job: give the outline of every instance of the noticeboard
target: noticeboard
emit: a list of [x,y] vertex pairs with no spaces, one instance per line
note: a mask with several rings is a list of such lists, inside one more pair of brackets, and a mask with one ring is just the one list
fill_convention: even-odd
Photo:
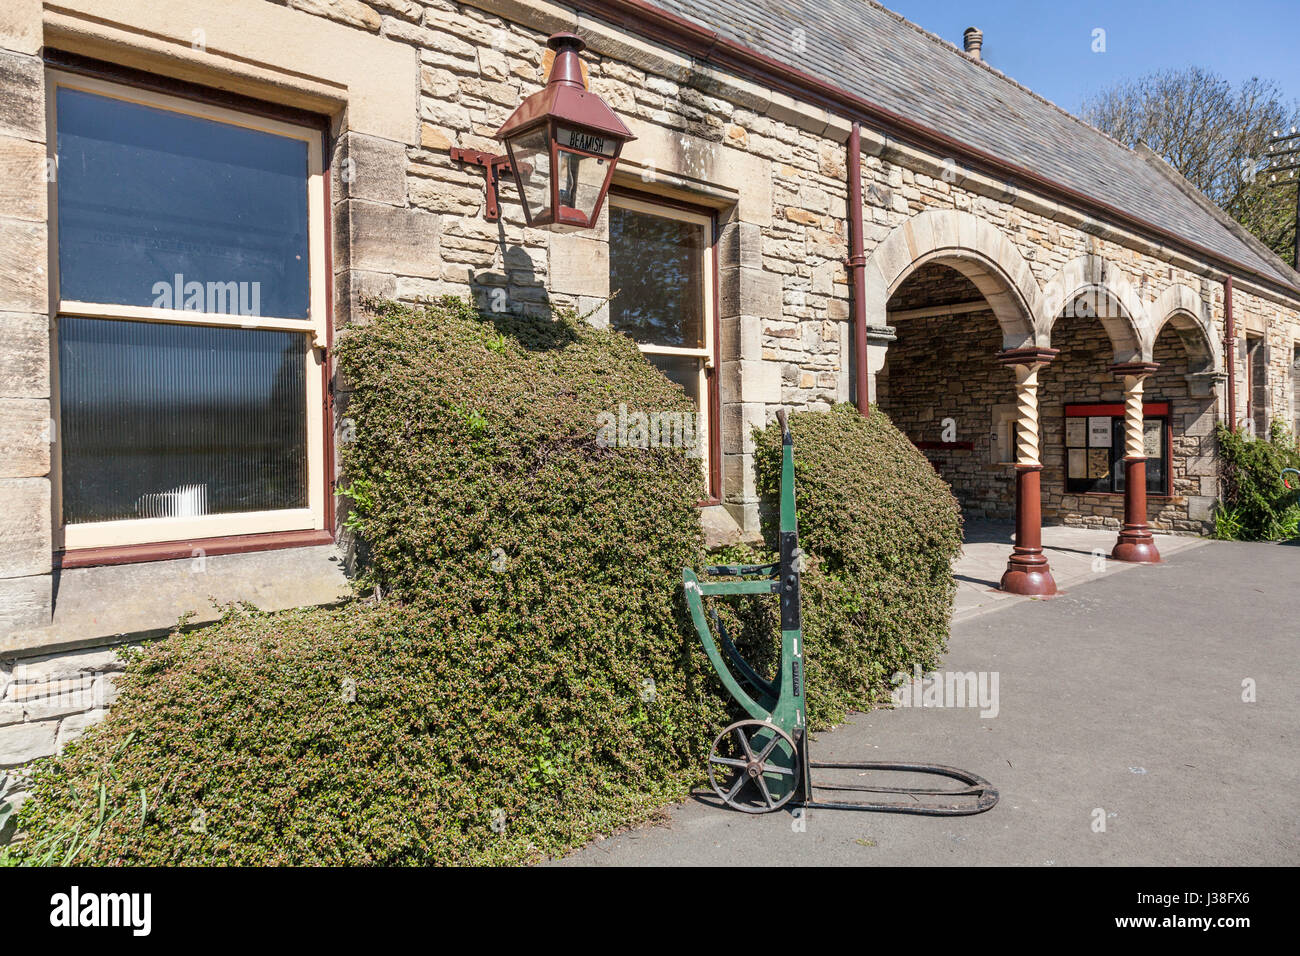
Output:
[[[1065,484],[1067,492],[1112,494],[1124,492],[1125,464],[1124,406],[1112,403],[1074,403],[1065,405]],[[1169,470],[1169,402],[1149,402],[1144,405],[1143,447],[1147,460],[1146,469],[1148,495],[1169,495]]]

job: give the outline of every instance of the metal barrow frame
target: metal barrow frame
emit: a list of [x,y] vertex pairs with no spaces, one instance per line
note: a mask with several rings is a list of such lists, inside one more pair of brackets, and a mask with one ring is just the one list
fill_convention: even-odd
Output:
[[[792,441],[785,410],[778,411],[783,437],[778,562],[768,564],[707,567],[705,574],[740,580],[702,583],[692,568],[683,569],[683,588],[691,616],[704,650],[723,685],[750,718],[728,726],[716,740],[709,759],[709,776],[715,792],[731,807],[751,813],[772,811],[790,803],[801,807],[934,815],[967,815],[985,812],[996,804],[999,793],[986,779],[963,770],[935,764],[880,762],[840,763],[811,761],[804,701],[805,681],[799,582],[804,562],[798,544]],[[770,680],[757,673],[730,639],[715,611],[705,612],[704,597],[728,595],[778,595],[780,606],[781,650],[777,676]],[[811,778],[814,770],[928,774],[957,782],[958,788],[924,788],[834,784],[818,785]],[[816,792],[891,794],[909,799],[896,802],[871,802],[816,798]],[[729,786],[719,785],[714,768],[736,771]],[[743,802],[739,795],[747,789],[758,792],[758,802]],[[729,756],[723,753],[724,744],[735,741]],[[717,629],[716,640],[709,619]]]

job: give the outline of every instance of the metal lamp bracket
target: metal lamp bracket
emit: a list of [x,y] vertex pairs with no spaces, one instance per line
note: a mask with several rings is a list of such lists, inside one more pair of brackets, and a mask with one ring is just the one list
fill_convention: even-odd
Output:
[[486,198],[485,221],[496,222],[500,217],[498,187],[502,174],[512,173],[509,157],[505,155],[497,155],[484,151],[452,147],[450,152],[451,160],[484,167],[486,179]]

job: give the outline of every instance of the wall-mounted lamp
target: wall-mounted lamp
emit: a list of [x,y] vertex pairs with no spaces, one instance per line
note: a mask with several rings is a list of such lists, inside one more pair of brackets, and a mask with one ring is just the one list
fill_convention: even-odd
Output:
[[546,88],[526,98],[495,134],[506,145],[506,156],[452,147],[452,159],[485,167],[487,179],[486,220],[495,222],[499,217],[497,186],[502,173],[512,173],[523,204],[526,221],[532,227],[548,225],[575,228],[590,228],[599,216],[622,146],[636,137],[601,98],[586,89],[578,54],[586,46],[583,40],[570,32],[551,35],[547,44],[556,53]]

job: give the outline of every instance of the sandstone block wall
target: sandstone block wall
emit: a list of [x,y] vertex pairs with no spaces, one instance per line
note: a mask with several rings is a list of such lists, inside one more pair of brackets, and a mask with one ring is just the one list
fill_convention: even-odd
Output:
[[913,442],[931,446],[941,442],[951,447],[924,447],[923,452],[950,485],[968,518],[1013,519],[1015,510],[1014,456],[1004,456],[996,438],[996,410],[1014,404],[1014,375],[993,359],[1001,344],[1001,332],[990,311],[971,313],[907,319],[896,326],[898,339],[889,346],[885,368],[877,380],[878,404]]
[[[118,693],[116,681],[124,666],[115,649],[76,651],[0,663],[0,800],[18,806],[27,798],[28,777],[23,768],[36,759],[52,755],[103,718]],[[10,834],[0,833],[0,842],[4,842]]]
[[44,75],[37,44],[29,29],[0,29],[0,503],[0,633],[48,624],[52,608],[50,476],[51,439],[47,241]]
[[[968,517],[1013,519],[1015,509],[1013,456],[1007,455],[1008,436],[999,447],[998,410],[1009,410],[1015,398],[1010,371],[993,361],[1002,334],[990,311],[905,319],[896,325],[898,340],[890,346],[886,367],[878,382],[879,404],[913,441],[931,446],[942,442],[950,447],[926,447],[923,451],[951,486]],[[1123,403],[1123,384],[1108,371],[1113,347],[1099,320],[1083,317],[1064,319],[1054,332],[1053,345],[1062,353],[1040,373],[1039,402],[1043,471],[1041,487],[1044,522],[1118,529],[1123,519],[1123,494],[1070,494],[1065,483],[1065,405],[1077,403]],[[1189,360],[1182,342],[1171,327],[1157,339],[1155,354],[1161,368],[1146,380],[1145,402],[1170,402],[1172,494],[1148,496],[1148,521],[1158,530],[1208,534],[1213,501],[1217,496],[1217,470],[1213,446],[1214,395],[1193,396],[1188,380]],[[900,305],[918,298],[909,294],[894,300]],[[956,276],[951,283],[960,292],[964,281]],[[950,301],[967,301],[959,293]]]

